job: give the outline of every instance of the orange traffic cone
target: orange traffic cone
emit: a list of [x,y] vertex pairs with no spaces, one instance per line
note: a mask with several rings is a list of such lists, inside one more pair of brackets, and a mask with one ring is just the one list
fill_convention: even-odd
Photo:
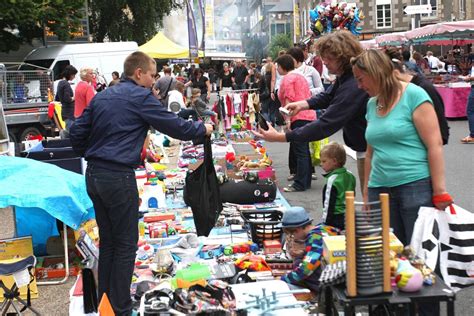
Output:
[[108,298],[105,292],[102,297],[99,305],[98,310],[100,316],[115,316],[115,314]]

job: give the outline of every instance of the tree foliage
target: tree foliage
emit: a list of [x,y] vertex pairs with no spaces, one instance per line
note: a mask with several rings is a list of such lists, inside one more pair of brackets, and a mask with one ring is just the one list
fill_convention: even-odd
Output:
[[106,39],[113,41],[126,41],[131,40],[135,41],[140,45],[146,42],[156,34],[158,27],[162,26],[163,17],[168,14],[173,10],[181,7],[179,0],[109,0],[105,1],[101,0],[88,0],[90,16],[90,30],[93,35],[95,40],[100,42]]
[[84,13],[84,0],[4,0],[0,2],[0,51],[4,52],[8,52],[12,50],[18,50],[21,44],[26,43],[31,43],[32,39],[37,38],[43,38],[46,27],[57,35],[59,40],[66,40],[72,38],[72,33],[77,32],[82,30],[81,19]]
[[265,56],[266,58],[263,44],[262,39],[257,37],[258,36],[251,36],[253,37],[248,37],[243,39],[243,44],[245,48],[246,54],[246,55],[252,59],[257,62],[260,62]]
[[289,34],[279,34],[272,37],[269,48],[269,55],[275,60],[278,56],[279,51],[284,50],[286,50],[292,47],[292,41]]

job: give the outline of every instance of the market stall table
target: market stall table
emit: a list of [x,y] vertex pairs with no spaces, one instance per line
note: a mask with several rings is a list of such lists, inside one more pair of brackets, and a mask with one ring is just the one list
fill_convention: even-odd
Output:
[[444,102],[445,108],[445,118],[462,118],[466,117],[466,111],[467,101],[470,93],[471,87],[454,87],[440,86],[436,86],[436,90],[438,91],[442,98]]
[[[416,315],[415,303],[424,303],[439,304],[439,302],[446,302],[448,316],[455,316],[455,310],[454,304],[455,298],[455,294],[443,281],[440,277],[437,277],[435,285],[429,286],[423,286],[420,291],[411,293],[406,292],[402,292],[395,288],[391,294],[384,294],[373,296],[367,296],[347,297],[345,287],[345,285],[328,286],[326,289],[326,302],[331,302],[331,296],[334,296],[335,300],[343,306],[345,315],[353,315],[357,306],[369,306],[369,312],[372,306],[384,304],[389,304],[391,308],[402,311],[401,315],[406,314],[400,309],[407,305],[409,309],[408,315]],[[326,307],[327,315],[331,315],[329,306]]]

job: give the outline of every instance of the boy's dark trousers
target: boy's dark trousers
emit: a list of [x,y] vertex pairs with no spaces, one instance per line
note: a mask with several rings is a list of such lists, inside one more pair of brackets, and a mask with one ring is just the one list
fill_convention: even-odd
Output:
[[328,212],[327,217],[325,223],[327,225],[335,227],[341,230],[345,230],[345,214],[333,214],[332,212]]
[[89,163],[86,173],[86,179],[87,191],[93,203],[100,236],[98,279],[98,288],[99,302],[106,292],[116,315],[130,315],[132,311],[132,304],[130,292],[130,288],[136,254],[138,237],[138,210],[139,206],[137,186],[133,169],[125,167],[121,170],[111,170]]

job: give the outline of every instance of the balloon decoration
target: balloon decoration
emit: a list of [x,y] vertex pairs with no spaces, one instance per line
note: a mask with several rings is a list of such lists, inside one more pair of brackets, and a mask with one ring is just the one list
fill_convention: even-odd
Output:
[[346,2],[337,3],[336,1],[331,1],[331,3],[321,3],[312,10],[310,10],[311,31],[312,35],[316,37],[326,33],[330,33],[334,30],[346,29],[355,35],[359,35],[361,28],[357,26],[365,17],[362,11],[357,7],[350,5]]

